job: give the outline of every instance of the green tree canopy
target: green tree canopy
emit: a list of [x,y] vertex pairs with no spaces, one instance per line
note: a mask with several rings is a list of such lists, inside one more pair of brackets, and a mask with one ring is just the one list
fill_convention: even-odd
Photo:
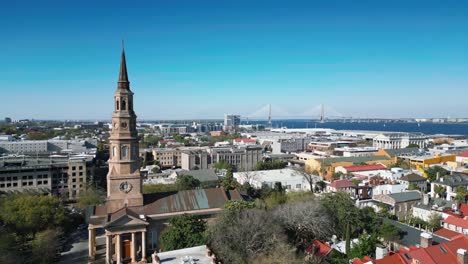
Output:
[[401,233],[402,232],[400,228],[397,227],[392,224],[387,222],[383,222],[383,224],[381,225],[379,234],[382,239],[386,242],[391,241],[397,241],[400,239]]
[[177,177],[176,183],[178,190],[189,190],[194,189],[200,186],[201,182],[197,179],[195,178],[191,175],[182,175]]
[[206,222],[197,216],[193,215],[184,214],[171,218],[169,226],[164,230],[160,237],[162,249],[166,251],[202,245],[205,243],[205,237],[204,233],[206,229]]
[[286,167],[287,163],[283,161],[279,160],[275,160],[273,161],[270,160],[266,161],[261,161],[257,162],[256,167],[255,165],[255,170],[259,171],[263,170],[267,170],[282,169]]
[[231,190],[235,189],[239,187],[239,184],[233,176],[233,172],[232,170],[228,170],[224,178],[221,182],[221,186],[227,190]]
[[415,183],[410,183],[408,187],[408,190],[420,190],[419,186]]
[[67,221],[67,214],[66,209],[62,206],[57,198],[50,196],[41,196],[25,194],[16,194],[3,198],[1,205],[0,216],[3,222],[10,228],[20,234],[35,234],[40,231],[47,229],[65,225]]
[[365,256],[374,256],[377,243],[378,243],[378,239],[376,235],[374,234],[368,235],[370,234],[362,234],[359,238],[357,243],[350,249],[350,254],[347,256],[352,259],[357,258],[361,259]]
[[427,175],[430,182],[436,181],[437,177],[442,177],[449,174],[449,171],[446,170],[440,166],[434,166],[427,168],[425,171]]
[[88,206],[97,205],[101,204],[105,202],[105,193],[102,192],[91,186],[88,186],[86,190],[80,194],[77,202],[77,206],[82,209],[84,209],[88,207]]

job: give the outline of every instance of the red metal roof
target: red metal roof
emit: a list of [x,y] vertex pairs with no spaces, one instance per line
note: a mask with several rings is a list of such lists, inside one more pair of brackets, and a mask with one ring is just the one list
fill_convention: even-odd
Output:
[[413,260],[417,260],[422,264],[436,264],[440,263],[449,264],[459,264],[457,257],[457,249],[468,249],[468,238],[463,235],[454,238],[450,241],[436,245],[431,246],[427,248],[419,248],[408,251],[406,250],[401,250],[399,254],[390,255],[382,259],[374,261],[377,264],[396,264],[400,263],[407,264],[413,263]]
[[323,257],[329,254],[332,250],[332,248],[328,245],[318,240],[314,240],[308,247],[307,245],[306,252],[309,252],[307,253],[312,254],[318,257]]
[[375,260],[375,263],[378,264],[407,264],[407,263],[403,258],[403,257],[398,254],[392,254],[394,255],[389,255],[383,258],[384,259]]
[[460,209],[461,213],[462,211],[463,216],[468,216],[468,204],[461,204]]
[[443,228],[442,228],[433,233],[435,234],[442,237],[449,239],[451,239],[455,237],[460,235],[460,233],[447,229]]
[[342,188],[352,187],[355,186],[352,182],[352,181],[345,179],[341,180],[337,180],[333,181],[330,185],[330,187],[333,187],[337,189]]
[[453,216],[450,216],[443,220],[444,224],[445,223],[451,224],[459,227],[466,228],[468,229],[468,220],[462,219],[463,218],[458,218]]
[[348,173],[353,172],[365,171],[380,170],[386,169],[386,167],[384,165],[380,164],[374,164],[370,165],[359,165],[345,166],[344,168]]

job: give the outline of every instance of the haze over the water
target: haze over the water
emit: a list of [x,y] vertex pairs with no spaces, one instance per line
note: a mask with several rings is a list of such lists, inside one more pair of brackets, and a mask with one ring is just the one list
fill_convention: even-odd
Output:
[[230,1],[5,1],[0,9],[0,24],[2,30],[0,74],[1,86],[0,115],[15,118],[100,119],[109,118],[113,93],[116,87],[122,37],[124,37],[129,76],[135,96],[135,110],[140,119],[159,119],[222,118],[224,113],[236,113],[249,117],[266,118],[262,111],[267,104],[273,104],[273,115],[281,118],[315,116],[319,114],[317,106],[321,104],[344,116],[359,117],[468,117],[468,1],[279,1]]

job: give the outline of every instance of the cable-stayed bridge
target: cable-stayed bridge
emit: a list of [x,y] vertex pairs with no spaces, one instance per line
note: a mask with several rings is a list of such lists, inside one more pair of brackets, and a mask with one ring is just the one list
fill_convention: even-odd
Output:
[[282,119],[315,119],[319,120],[324,121],[328,119],[351,119],[351,117],[346,117],[346,116],[327,105],[320,104],[300,112],[291,112],[277,105],[272,105],[268,104],[249,114],[241,116],[245,119],[261,120]]

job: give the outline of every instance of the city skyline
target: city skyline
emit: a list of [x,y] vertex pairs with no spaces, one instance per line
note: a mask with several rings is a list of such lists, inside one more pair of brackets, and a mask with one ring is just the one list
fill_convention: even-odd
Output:
[[344,116],[367,118],[420,118],[441,117],[464,118],[468,112],[468,106],[465,101],[468,94],[468,54],[466,50],[468,39],[464,31],[468,25],[468,4],[455,1],[449,3],[414,2],[410,5],[399,2],[379,6],[370,3],[350,4],[343,1],[311,3],[292,3],[287,8],[280,3],[252,4],[246,1],[227,4],[215,2],[162,3],[158,2],[136,5],[118,1],[114,4],[85,2],[70,6],[60,2],[32,3],[27,9],[9,2],[1,12],[0,23],[9,26],[3,31],[6,41],[0,42],[4,55],[0,70],[4,97],[0,106],[0,114],[16,118],[55,119],[107,119],[112,103],[107,97],[115,88],[120,39],[125,38],[129,78],[136,93],[135,108],[139,119],[222,119],[224,113],[234,113],[247,116],[254,114],[268,104],[273,104],[273,118],[319,116],[319,110],[313,112],[317,105],[324,104]]

